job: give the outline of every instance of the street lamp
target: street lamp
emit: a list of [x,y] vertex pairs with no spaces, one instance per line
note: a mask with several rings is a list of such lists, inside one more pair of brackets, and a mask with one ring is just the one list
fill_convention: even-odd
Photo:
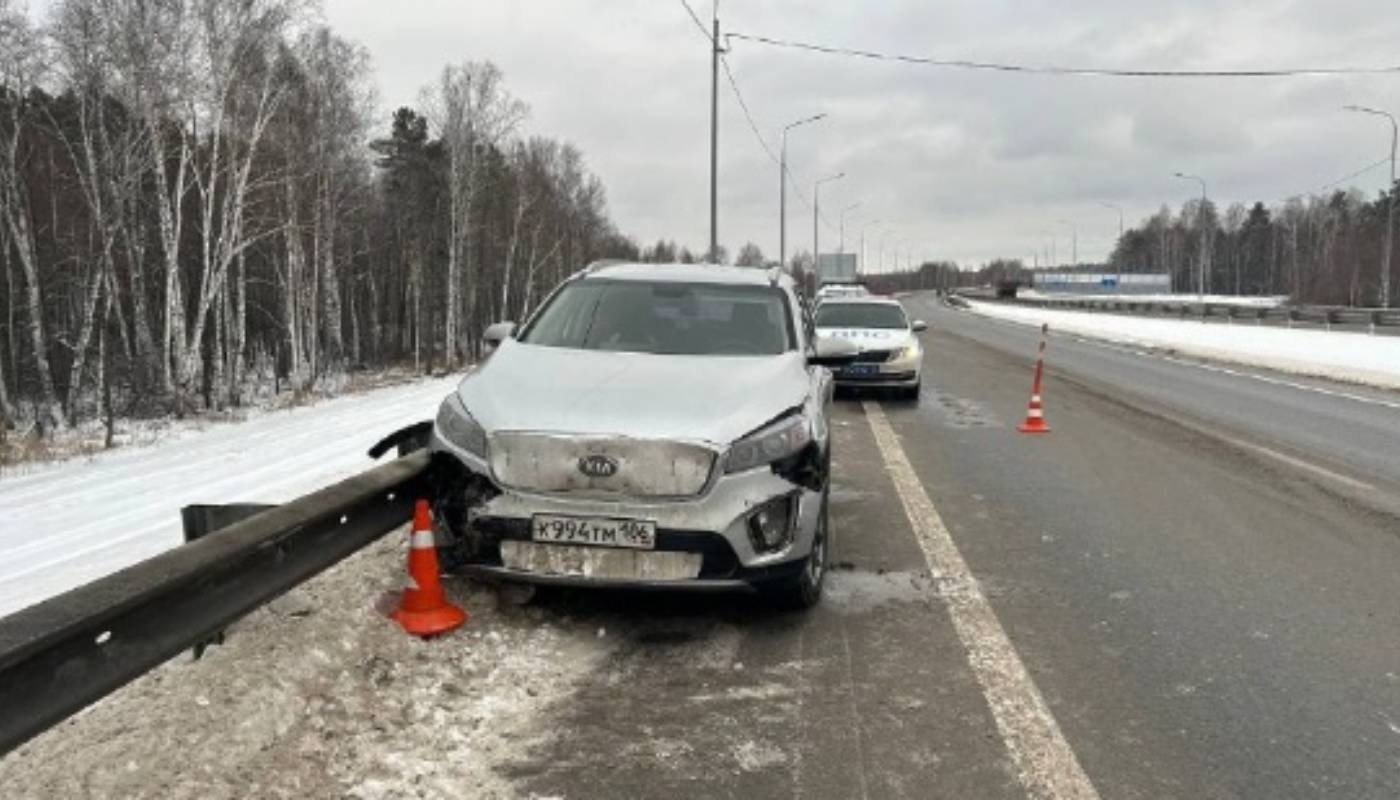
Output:
[[860,241],[860,262],[859,266],[861,271],[865,271],[866,267],[865,233],[868,228],[881,222],[881,220],[877,219],[868,221],[861,226]]
[[1363,106],[1347,105],[1345,110],[1386,117],[1392,125],[1392,137],[1390,155],[1390,182],[1387,187],[1388,199],[1387,227],[1383,250],[1380,281],[1381,308],[1390,308],[1390,280],[1393,245],[1395,203],[1396,161],[1397,140],[1400,136],[1400,124],[1394,116],[1388,112]]
[[825,112],[813,116],[798,120],[785,126],[782,130],[780,154],[780,255],[779,262],[781,266],[786,266],[785,251],[786,239],[785,234],[786,212],[786,187],[788,175],[786,164],[786,144],[788,131],[802,125],[820,120],[826,117]]
[[847,213],[861,206],[862,202],[857,202],[842,209],[839,216],[839,243],[838,252],[844,255],[844,221]]
[[1198,219],[1201,235],[1200,257],[1198,267],[1198,294],[1203,300],[1205,292],[1205,278],[1207,271],[1207,262],[1209,258],[1209,245],[1207,241],[1207,236],[1205,216],[1205,210],[1207,199],[1207,186],[1205,180],[1198,176],[1175,171],[1174,176],[1180,179],[1199,181],[1201,188],[1201,203],[1198,213]]
[[844,177],[844,172],[842,172],[819,179],[814,182],[813,225],[813,270],[817,271],[819,256],[819,193],[821,185],[828,182],[838,180]]
[[[1121,246],[1124,228],[1124,213],[1122,207],[1111,203],[1100,201],[1098,205],[1117,211],[1118,215],[1118,241],[1116,246]],[[1122,266],[1120,261],[1117,266],[1116,270],[1118,287],[1121,291]]]
[[887,229],[882,232],[878,241],[878,251],[879,273],[885,273],[883,256],[885,236],[886,237],[897,232],[892,229]]

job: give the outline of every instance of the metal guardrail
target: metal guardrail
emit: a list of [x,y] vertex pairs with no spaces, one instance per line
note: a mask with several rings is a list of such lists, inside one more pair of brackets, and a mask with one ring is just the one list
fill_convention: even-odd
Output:
[[348,556],[411,519],[413,500],[428,485],[429,454],[418,451],[237,523],[222,530],[0,619],[0,756],[182,651],[202,642],[250,612]]
[[978,299],[1039,307],[1174,317],[1182,319],[1217,319],[1247,321],[1263,324],[1269,322],[1290,326],[1297,324],[1317,325],[1329,329],[1334,326],[1362,328],[1374,333],[1377,328],[1400,327],[1400,309],[1361,308],[1337,306],[1280,306],[1259,308],[1218,303],[1202,303],[1191,301],[1151,301],[1135,300],[1130,297],[1104,298],[1005,298],[979,297]]

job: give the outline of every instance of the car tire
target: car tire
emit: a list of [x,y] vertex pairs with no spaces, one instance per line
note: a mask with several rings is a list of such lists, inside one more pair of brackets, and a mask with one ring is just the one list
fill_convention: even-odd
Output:
[[812,551],[803,562],[800,574],[765,587],[763,591],[769,602],[780,609],[800,611],[810,609],[819,603],[822,595],[825,578],[829,568],[831,539],[829,530],[828,491],[824,486],[822,493],[817,528],[814,538]]
[[901,389],[901,398],[906,401],[915,402],[919,400],[921,392],[921,381],[910,387]]

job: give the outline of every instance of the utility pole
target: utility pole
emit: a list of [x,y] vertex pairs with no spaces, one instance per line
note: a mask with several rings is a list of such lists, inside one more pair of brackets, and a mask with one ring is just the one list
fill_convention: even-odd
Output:
[[719,0],[715,0],[712,33],[712,54],[710,162],[710,213],[709,254],[707,260],[712,263],[716,260],[718,251],[717,236],[717,166],[718,130],[717,107],[719,59],[722,52],[720,42],[720,26],[717,13]]
[[780,253],[779,262],[780,266],[786,267],[786,189],[788,174],[786,163],[786,146],[788,131],[796,127],[823,119],[827,116],[825,112],[793,122],[787,125],[782,129],[780,153]]
[[1198,224],[1200,229],[1201,243],[1198,270],[1198,295],[1203,300],[1205,292],[1205,279],[1210,252],[1206,223],[1205,211],[1207,199],[1207,186],[1205,180],[1198,176],[1177,172],[1173,176],[1182,179],[1199,181],[1201,188],[1201,203],[1198,212]]
[[1381,266],[1379,291],[1380,295],[1380,307],[1390,308],[1390,281],[1395,223],[1396,179],[1396,161],[1397,139],[1400,139],[1400,124],[1394,116],[1388,112],[1372,108],[1352,105],[1344,109],[1388,118],[1392,127],[1392,136],[1390,152],[1390,182],[1387,187],[1388,201],[1387,222]]

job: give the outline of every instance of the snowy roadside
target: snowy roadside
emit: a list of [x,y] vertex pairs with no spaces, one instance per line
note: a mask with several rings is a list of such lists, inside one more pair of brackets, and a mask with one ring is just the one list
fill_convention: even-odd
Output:
[[1391,389],[1400,389],[1400,338],[1352,333],[1264,327],[1247,324],[1225,325],[1176,320],[1151,319],[1135,316],[1055,310],[998,304],[968,300],[969,309],[981,315],[1026,325],[1048,324],[1055,331],[1185,354],[1214,360]]
[[24,474],[0,476],[0,617],[181,544],[180,507],[195,503],[285,502],[371,467],[367,449],[386,434],[406,424],[432,418],[443,397],[458,383],[455,376],[386,387],[280,411],[257,414],[245,422],[186,429],[147,446],[109,451],[88,458],[31,466]]
[[1282,305],[1289,300],[1288,296],[1246,296],[1224,295],[1168,294],[1127,294],[1115,295],[1057,292],[1043,292],[1033,289],[1022,289],[1017,292],[1018,298],[1057,302],[1069,302],[1086,300],[1105,301],[1167,303],[1181,303],[1194,304],[1203,302],[1212,305],[1245,308],[1274,308]]
[[0,785],[6,798],[108,797],[201,798],[290,797],[402,798],[435,797],[505,798],[515,795],[498,769],[559,735],[545,711],[568,697],[578,680],[605,659],[610,644],[591,630],[531,606],[512,605],[496,590],[456,578],[445,582],[450,597],[472,614],[466,628],[429,642],[407,636],[381,614],[386,592],[403,584],[404,535],[397,531],[239,622],[200,661],[181,655],[0,760]]
[[426,379],[421,373],[402,369],[326,376],[307,392],[296,393],[286,390],[276,394],[267,380],[249,386],[245,403],[241,406],[199,412],[180,418],[170,416],[144,419],[119,417],[115,420],[112,448],[103,447],[106,435],[105,421],[98,416],[86,416],[76,425],[47,433],[38,441],[33,438],[32,420],[18,431],[9,431],[0,446],[0,478],[28,474],[49,465],[79,458],[98,456],[114,449],[149,446],[199,433],[220,425],[245,423],[267,414],[316,405],[346,396],[419,382]]

